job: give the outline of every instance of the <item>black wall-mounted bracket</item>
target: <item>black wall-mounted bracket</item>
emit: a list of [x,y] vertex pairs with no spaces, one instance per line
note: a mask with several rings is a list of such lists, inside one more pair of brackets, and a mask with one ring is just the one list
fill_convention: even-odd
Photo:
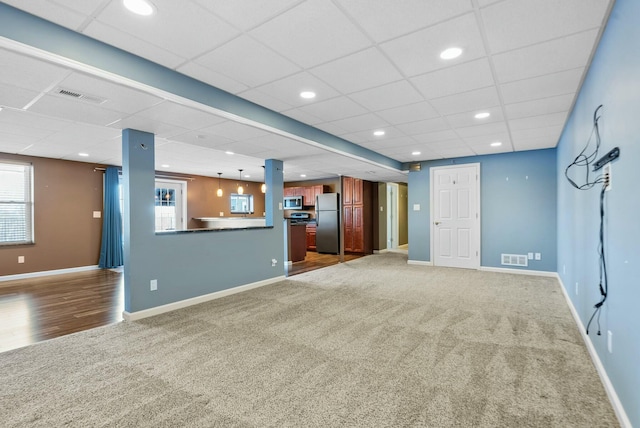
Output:
[[600,169],[605,165],[610,162],[616,159],[620,156],[620,151],[619,147],[616,147],[610,151],[605,155],[595,162],[593,166],[593,171],[596,171]]

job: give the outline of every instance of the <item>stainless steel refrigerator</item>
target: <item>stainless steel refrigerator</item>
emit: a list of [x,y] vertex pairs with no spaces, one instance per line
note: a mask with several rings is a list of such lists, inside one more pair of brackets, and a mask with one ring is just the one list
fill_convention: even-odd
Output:
[[340,250],[339,240],[340,212],[340,198],[338,193],[324,193],[316,196],[316,203],[315,207],[316,211],[316,251],[319,253],[324,253],[339,254]]

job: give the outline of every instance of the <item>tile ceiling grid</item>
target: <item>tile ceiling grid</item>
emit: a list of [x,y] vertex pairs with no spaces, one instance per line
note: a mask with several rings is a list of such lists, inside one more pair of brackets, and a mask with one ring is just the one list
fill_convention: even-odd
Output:
[[[244,0],[231,4],[223,0],[195,0],[180,2],[180,7],[170,0],[153,0],[158,12],[146,26],[123,12],[119,0],[58,0],[30,3],[14,0],[4,2],[162,64],[349,140],[403,162],[415,160],[410,154],[414,149],[423,151],[421,159],[554,147],[613,2],[598,0],[407,0],[400,3],[383,0],[275,0],[268,2]],[[198,145],[197,137],[204,128],[175,124],[161,135],[171,141]],[[455,39],[467,47],[462,57],[444,65],[437,56],[442,47]],[[295,96],[307,78],[320,88],[316,101],[304,102]],[[121,117],[121,123],[150,123],[149,114],[144,110]],[[472,118],[472,113],[480,107],[493,115],[482,123]],[[387,129],[387,135],[378,139],[369,133],[377,126]],[[500,149],[488,149],[488,143],[499,137],[504,143]],[[243,147],[257,154],[260,143],[246,143]],[[270,140],[263,148],[278,153],[276,142]],[[245,61],[241,70],[228,64]],[[251,58],[262,58],[262,65],[257,67]],[[362,73],[344,73],[345,67]],[[158,121],[171,118],[159,114]],[[311,155],[318,149],[307,146]],[[188,36],[196,31],[198,40]],[[529,61],[533,66],[516,65]],[[218,67],[222,58],[226,68]],[[240,58],[231,54],[245,52]],[[547,60],[553,52],[556,60]],[[559,52],[569,53],[564,59]]]

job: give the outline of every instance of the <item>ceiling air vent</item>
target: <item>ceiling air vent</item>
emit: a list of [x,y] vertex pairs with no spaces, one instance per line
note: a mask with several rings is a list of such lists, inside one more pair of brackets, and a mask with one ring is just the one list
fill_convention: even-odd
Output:
[[74,98],[88,103],[98,105],[102,104],[107,101],[106,99],[101,97],[84,93],[66,88],[59,87],[55,89],[54,93],[66,97]]

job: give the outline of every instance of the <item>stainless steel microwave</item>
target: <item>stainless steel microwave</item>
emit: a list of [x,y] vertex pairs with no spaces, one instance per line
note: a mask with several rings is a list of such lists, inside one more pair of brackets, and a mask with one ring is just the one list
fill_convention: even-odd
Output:
[[303,208],[303,197],[301,196],[286,196],[288,197],[284,197],[283,204],[284,209],[287,210],[298,210]]

